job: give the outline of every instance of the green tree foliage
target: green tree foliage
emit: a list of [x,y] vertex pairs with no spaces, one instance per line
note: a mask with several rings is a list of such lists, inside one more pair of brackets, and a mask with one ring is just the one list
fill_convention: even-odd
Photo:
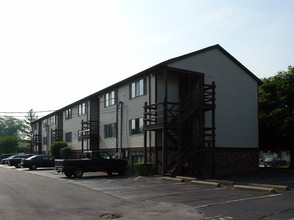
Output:
[[60,153],[62,158],[65,159],[71,159],[72,157],[72,151],[70,147],[63,147],[65,148],[61,148]]
[[30,152],[33,152],[33,122],[38,119],[38,117],[35,112],[31,109],[27,114],[21,128],[22,137],[23,135],[22,141],[28,144],[29,144],[30,150]]
[[20,132],[22,125],[22,121],[15,118],[8,116],[4,116],[6,117],[0,117],[0,139],[1,137],[14,136],[20,136]]
[[0,154],[7,153],[14,153],[18,151],[20,151],[19,146],[19,138],[21,134],[20,130],[22,126],[22,121],[15,118],[8,116],[4,116],[6,117],[0,117]]
[[19,141],[17,137],[15,136],[8,136],[0,138],[0,154],[10,153],[14,153],[18,151]]
[[61,149],[64,148],[68,147],[67,143],[63,141],[55,141],[57,142],[53,142],[50,146],[50,156],[56,159],[60,159],[62,158],[61,153]]
[[269,150],[275,152],[282,150],[289,150],[291,154],[291,167],[293,167],[294,157],[294,67],[289,66],[287,71],[281,71],[276,75],[272,77],[262,79],[263,83],[260,87],[259,92],[259,112],[260,146],[262,150]]

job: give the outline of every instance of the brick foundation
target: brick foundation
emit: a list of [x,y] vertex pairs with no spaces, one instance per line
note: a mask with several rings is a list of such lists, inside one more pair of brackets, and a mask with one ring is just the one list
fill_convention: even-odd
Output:
[[[256,170],[258,167],[258,163],[259,153],[257,148],[216,148],[214,152],[214,162],[212,161],[213,156],[213,152],[209,151],[203,152],[202,161],[201,163],[202,167],[201,172],[202,170],[202,175],[212,176],[214,171],[214,175],[218,176],[236,173],[238,173]],[[214,163],[214,170],[212,169]]]

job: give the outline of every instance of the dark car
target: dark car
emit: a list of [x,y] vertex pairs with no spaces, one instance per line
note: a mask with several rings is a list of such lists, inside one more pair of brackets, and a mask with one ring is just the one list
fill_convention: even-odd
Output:
[[7,160],[8,167],[9,166],[15,166],[16,168],[20,168],[21,166],[20,167],[21,160],[29,157],[33,156],[33,154],[30,154],[26,155],[17,155]]
[[261,163],[266,167],[276,167],[285,165],[288,163],[284,160],[282,160],[278,157],[275,157],[271,158],[267,158]]
[[30,170],[34,170],[38,168],[39,167],[54,167],[55,165],[55,161],[52,157],[44,155],[35,155],[28,158],[24,159],[21,160],[21,167],[25,168],[29,168]]
[[2,154],[0,157],[0,161],[2,164],[2,160],[14,155],[16,154]]
[[18,155],[12,155],[4,159],[2,159],[1,164],[8,164],[8,160],[10,160],[10,159],[15,157],[16,156]]

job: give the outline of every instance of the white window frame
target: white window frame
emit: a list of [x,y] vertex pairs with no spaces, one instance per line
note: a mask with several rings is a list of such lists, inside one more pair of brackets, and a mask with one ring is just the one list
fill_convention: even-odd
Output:
[[65,111],[65,120],[71,119],[72,117],[72,109],[70,108],[66,110]]
[[80,104],[79,103],[78,110],[78,115],[80,116],[86,114],[86,103],[85,102]]
[[141,96],[146,95],[146,80],[147,79],[143,78],[130,84],[130,99],[131,99]]
[[105,107],[106,107],[110,106],[115,105],[116,95],[114,90],[110,92],[105,94]]
[[136,119],[131,119],[129,122],[130,130],[129,128],[130,132],[130,135],[142,134],[144,133],[143,128],[143,118],[134,118]]

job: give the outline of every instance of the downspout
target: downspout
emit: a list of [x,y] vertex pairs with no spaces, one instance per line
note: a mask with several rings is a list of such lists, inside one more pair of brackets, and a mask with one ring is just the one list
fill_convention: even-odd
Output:
[[[152,154],[151,145],[151,140],[152,142],[151,137],[151,131],[147,132],[149,133],[149,162],[153,162],[150,160],[152,159],[151,154]],[[149,96],[149,105],[151,105],[151,75],[149,75],[148,77],[149,79],[149,83],[148,88],[149,92],[148,90]]]
[[[119,154],[119,158],[122,158],[122,132],[123,126],[122,128],[123,116],[123,102],[120,101],[116,106],[116,153]],[[119,109],[121,109],[120,120],[120,134],[118,135],[119,131],[118,133],[119,128],[118,124],[119,118]]]
[[[122,151],[123,153],[122,148],[122,137],[123,123],[123,102],[120,101],[119,104],[121,108],[121,114],[120,118],[121,116],[120,125],[120,150],[122,156]],[[125,156],[124,154],[123,159]]]
[[120,152],[118,152],[118,140],[119,142],[118,137],[119,139],[118,132],[118,114],[119,104],[120,103],[116,104],[116,123],[115,127],[116,133],[115,131],[116,139],[116,156],[120,157]]
[[[90,107],[91,109],[91,104],[89,103],[89,99],[86,103],[86,110],[87,114],[86,118],[87,116],[87,121],[89,124],[89,128],[88,128],[90,131],[90,136],[91,138],[91,122],[89,118],[89,111],[91,111]],[[89,138],[86,139],[87,143],[87,152],[89,149],[89,142],[91,141],[90,138]]]

